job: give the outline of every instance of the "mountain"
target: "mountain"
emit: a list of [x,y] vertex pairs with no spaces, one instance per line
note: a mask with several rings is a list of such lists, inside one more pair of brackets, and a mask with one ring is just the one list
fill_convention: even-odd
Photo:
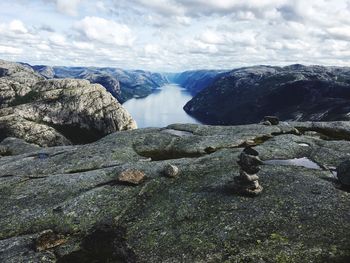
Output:
[[318,121],[350,120],[350,68],[314,66],[292,65],[284,67],[259,66],[236,69],[224,74],[215,80],[211,85],[200,92],[184,106],[186,112],[206,124],[226,125],[243,124],[258,122],[266,115],[276,115],[282,120],[292,120],[305,121],[309,120]]
[[132,98],[145,97],[149,95],[162,86],[168,83],[168,80],[162,74],[139,70],[124,70],[116,68],[112,68],[106,67],[107,68],[87,67],[73,67],[55,66],[53,67],[41,65],[33,65],[32,68],[46,78],[65,78],[86,79],[93,83],[101,84],[103,86],[121,103],[122,103]]
[[199,92],[212,84],[216,79],[225,74],[226,71],[221,70],[195,70],[191,71],[186,71],[181,73],[175,74],[170,75],[169,80],[184,87],[185,88],[193,95],[195,95]]
[[[172,125],[165,128],[150,128],[113,133],[91,144],[42,148],[26,144],[17,139],[9,138],[0,144],[7,156],[0,156],[0,263],[18,262],[126,262],[130,263],[147,262],[252,262],[271,263],[294,262],[322,262],[343,263],[350,262],[350,194],[332,174],[332,169],[350,158],[350,122],[331,123],[282,123],[276,126],[252,125],[236,126]],[[241,171],[236,161],[249,141],[255,143],[254,149],[265,163],[259,166],[259,184],[264,188],[259,196],[243,196],[235,192],[235,180]],[[286,163],[300,157],[313,164],[313,168],[297,165],[265,164],[269,161],[287,159]],[[177,167],[179,172],[174,178],[165,173],[170,164]],[[324,140],[324,133],[335,136]]]
[[88,80],[66,79],[46,79],[27,66],[15,63],[0,60],[0,141],[10,136],[24,139],[28,142],[44,146],[62,145],[84,143],[94,141],[112,132],[136,128],[136,123],[125,109],[99,84],[90,84]]

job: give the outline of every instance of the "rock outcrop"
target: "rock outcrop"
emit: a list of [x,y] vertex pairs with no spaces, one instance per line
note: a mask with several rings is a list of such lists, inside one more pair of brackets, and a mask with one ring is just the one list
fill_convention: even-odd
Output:
[[224,75],[226,72],[222,70],[194,70],[192,71],[187,71],[169,76],[169,80],[184,87],[185,88],[194,96],[202,90],[208,87],[209,86],[216,80],[220,77]]
[[[240,167],[235,163],[248,141],[258,153],[261,161],[306,157],[323,167],[335,167],[349,159],[350,145],[350,124],[346,122],[326,123],[281,123],[272,127],[259,124],[229,127],[192,125],[171,125],[165,129],[152,128],[113,133],[94,143],[82,145],[42,148],[19,155],[0,157],[0,262],[243,262],[350,262],[350,193],[337,187],[337,181],[329,170],[305,168],[301,166],[269,165],[260,165],[259,180],[264,189],[263,193],[255,198],[233,195],[231,186],[232,174],[238,174]],[[140,184],[133,185],[118,181],[118,174],[128,171],[141,171],[148,176]],[[164,169],[169,163],[181,170],[181,176],[174,178],[164,177]],[[178,136],[168,131],[184,131],[187,136]]]
[[0,119],[0,140],[9,137],[21,138],[29,142],[44,146],[62,145],[91,142],[116,131],[136,128],[136,124],[128,113],[101,85],[91,84],[86,80],[63,79],[45,80],[41,78],[29,68],[19,64],[1,61],[0,67],[3,75],[0,79],[1,100]]
[[76,67],[72,67],[54,66],[30,66],[40,74],[47,78],[64,78],[85,79],[95,84],[99,84],[106,88],[121,104],[132,98],[146,97],[162,86],[168,83],[167,78],[161,74],[138,70],[124,70],[116,68]]
[[260,66],[236,69],[220,77],[211,85],[199,93],[184,106],[185,111],[203,123],[221,125],[232,125],[254,123],[258,122],[266,115],[276,115],[280,120],[299,121],[345,121],[350,120],[350,68],[313,66],[291,65],[293,66],[282,67]]

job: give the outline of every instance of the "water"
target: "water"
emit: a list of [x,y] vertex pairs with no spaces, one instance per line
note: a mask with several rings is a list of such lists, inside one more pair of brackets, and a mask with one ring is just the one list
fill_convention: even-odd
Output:
[[299,158],[283,160],[270,160],[264,161],[264,164],[275,165],[285,165],[298,166],[313,169],[321,170],[321,167],[316,163],[305,157],[301,158]]
[[129,112],[136,121],[139,128],[150,127],[164,127],[170,124],[177,123],[199,123],[199,122],[187,114],[183,109],[183,106],[193,97],[185,89],[177,85],[165,85],[158,91],[144,98],[135,98],[127,101],[123,105]]

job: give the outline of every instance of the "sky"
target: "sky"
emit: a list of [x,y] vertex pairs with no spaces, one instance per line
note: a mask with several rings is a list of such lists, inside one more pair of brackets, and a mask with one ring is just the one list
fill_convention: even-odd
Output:
[[316,64],[340,66],[350,66],[350,0],[171,0],[0,0],[0,58],[6,60],[49,65],[113,67],[128,69],[140,69],[164,72],[175,72],[194,69],[230,69],[244,66],[259,65]]

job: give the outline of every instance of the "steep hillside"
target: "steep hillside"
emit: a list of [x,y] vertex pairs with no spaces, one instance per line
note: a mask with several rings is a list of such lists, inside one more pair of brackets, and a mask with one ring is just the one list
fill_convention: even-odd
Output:
[[69,67],[57,66],[53,67],[45,66],[32,66],[33,69],[47,78],[65,78],[86,79],[93,83],[101,84],[103,86],[121,103],[122,103],[129,99],[136,97],[144,97],[149,95],[160,87],[168,83],[166,77],[158,73],[154,73],[140,70],[125,70],[114,68],[79,67]]
[[171,75],[171,81],[182,86],[192,93],[192,95],[196,95],[197,93],[211,85],[214,81],[225,73],[225,71],[215,70],[195,70],[191,71],[187,71],[180,73]]
[[281,67],[260,66],[237,69],[222,76],[206,89],[203,90],[184,106],[186,112],[203,122],[209,124],[220,124],[227,125],[253,123],[260,121],[264,115],[275,115],[284,120],[292,120],[305,121],[309,120],[320,121],[350,120],[350,68],[292,65],[293,66]]

